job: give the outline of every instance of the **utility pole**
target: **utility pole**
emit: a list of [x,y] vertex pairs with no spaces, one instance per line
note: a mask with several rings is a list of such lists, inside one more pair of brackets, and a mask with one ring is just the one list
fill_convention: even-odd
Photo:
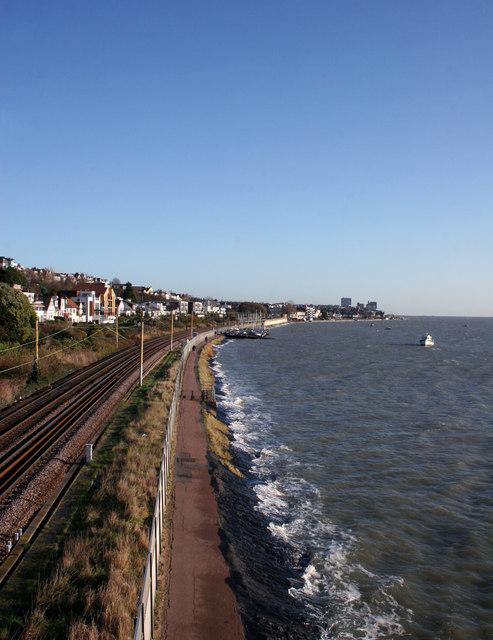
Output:
[[172,351],[173,347],[173,325],[174,311],[172,308],[171,313],[171,328],[170,347],[170,351]]
[[115,327],[116,335],[116,349],[118,350],[119,343],[118,340],[119,339],[118,334],[118,313],[117,309],[115,310],[116,314],[116,329]]
[[192,338],[193,336],[193,302],[192,302],[191,319],[191,332],[190,334]]
[[39,320],[36,316],[35,329],[35,364],[36,368],[38,366],[39,356],[39,337],[38,324]]
[[142,313],[141,322],[141,342],[140,363],[140,385],[142,388],[143,382],[143,358],[144,336],[144,317]]
[[39,330],[38,323],[39,321],[36,315],[35,326],[35,358],[32,371],[31,378],[32,382],[38,382],[40,378],[39,359]]

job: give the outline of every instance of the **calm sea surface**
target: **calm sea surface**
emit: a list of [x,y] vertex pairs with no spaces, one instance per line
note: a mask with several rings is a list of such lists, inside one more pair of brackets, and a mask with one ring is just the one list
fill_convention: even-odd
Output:
[[[224,482],[234,489],[223,500],[225,538],[229,541],[248,638],[339,638],[493,639],[493,319],[438,318],[432,317],[389,322],[344,322],[289,325],[272,330],[269,340],[228,340],[217,348],[213,366],[218,382],[219,406],[234,434],[234,450],[247,478]],[[435,339],[435,347],[419,347],[419,337],[429,331]]]

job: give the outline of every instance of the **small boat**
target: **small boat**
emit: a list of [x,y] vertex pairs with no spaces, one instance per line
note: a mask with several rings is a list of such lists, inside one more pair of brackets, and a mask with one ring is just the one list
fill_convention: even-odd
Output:
[[430,334],[425,334],[421,337],[420,341],[420,345],[423,346],[434,346],[434,340]]

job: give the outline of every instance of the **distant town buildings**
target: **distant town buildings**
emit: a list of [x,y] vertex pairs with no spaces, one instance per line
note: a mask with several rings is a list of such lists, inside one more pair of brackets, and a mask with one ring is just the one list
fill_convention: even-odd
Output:
[[[17,269],[23,272],[31,286],[13,285],[24,293],[31,304],[40,322],[63,319],[73,323],[115,323],[117,316],[130,316],[140,313],[147,317],[158,318],[172,315],[189,315],[193,312],[194,316],[201,318],[206,317],[224,319],[231,313],[239,310],[239,319],[245,315],[239,309],[241,303],[220,301],[209,297],[204,299],[195,298],[188,294],[168,292],[144,286],[132,286],[134,301],[124,298],[122,294],[126,289],[117,278],[112,282],[103,278],[81,273],[55,273],[48,269],[25,269],[12,258],[0,256],[0,269]],[[385,317],[384,313],[378,310],[377,301],[368,301],[366,305],[358,302],[353,308],[351,297],[342,297],[340,305],[296,305],[292,303],[255,303],[254,306],[261,307],[268,318],[279,318],[285,315],[292,321],[306,321],[338,319],[361,319]],[[39,292],[48,290],[53,292],[45,295]]]

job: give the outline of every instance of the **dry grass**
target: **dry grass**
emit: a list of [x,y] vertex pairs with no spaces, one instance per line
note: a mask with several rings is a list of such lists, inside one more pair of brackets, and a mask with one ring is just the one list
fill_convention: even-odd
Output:
[[3,378],[5,379],[0,379],[0,406],[7,405],[12,403],[20,396],[21,390],[24,385],[24,381],[17,379],[7,379]]
[[[212,408],[208,407],[207,409],[202,409],[202,415],[208,439],[208,444],[210,449],[220,463],[236,475],[240,477],[244,477],[240,470],[232,463],[233,457],[231,451],[231,437],[229,427],[217,418],[216,413]],[[201,352],[197,365],[200,384],[202,389],[209,389],[215,385],[215,379],[213,373],[210,367],[210,361],[213,355],[214,349],[214,345],[223,340],[221,337],[215,339],[204,346]]]
[[[118,417],[123,424],[112,447],[101,453],[102,458],[105,454],[109,461],[97,469],[92,486],[96,487],[88,505],[78,514],[73,534],[65,542],[62,553],[52,573],[39,590],[29,623],[24,632],[23,640],[121,640],[131,638],[143,576],[142,570],[146,558],[156,490],[157,472],[159,468],[164,430],[178,365],[175,360],[166,379],[159,379],[151,388],[144,387],[143,402],[132,406]],[[127,413],[133,414],[130,420]]]
[[[34,345],[30,344],[20,348],[10,349],[8,344],[1,344],[3,352],[0,352],[0,372],[6,372],[0,375],[0,407],[10,404],[21,396],[24,397],[51,382],[114,352],[116,348],[115,333],[111,327],[73,327],[62,322],[40,324],[41,330],[39,349],[39,366],[42,377],[37,384],[30,382],[34,360]],[[123,337],[119,343],[119,349],[124,348],[140,341],[140,329],[136,327],[122,327],[119,332]],[[146,327],[146,338],[163,335],[163,331],[157,327]]]
[[230,450],[231,441],[229,428],[213,414],[213,410],[207,409],[203,409],[202,414],[208,439],[209,448],[216,457],[219,462],[233,473],[239,477],[244,477],[240,470],[232,463],[233,457]]
[[198,373],[200,384],[202,389],[209,389],[215,385],[215,378],[210,367],[210,361],[214,352],[214,345],[224,340],[224,338],[220,337],[209,342],[203,346],[198,362]]
[[93,351],[77,351],[73,352],[67,351],[53,355],[54,359],[50,368],[57,368],[60,366],[64,367],[81,368],[95,362],[99,355]]

